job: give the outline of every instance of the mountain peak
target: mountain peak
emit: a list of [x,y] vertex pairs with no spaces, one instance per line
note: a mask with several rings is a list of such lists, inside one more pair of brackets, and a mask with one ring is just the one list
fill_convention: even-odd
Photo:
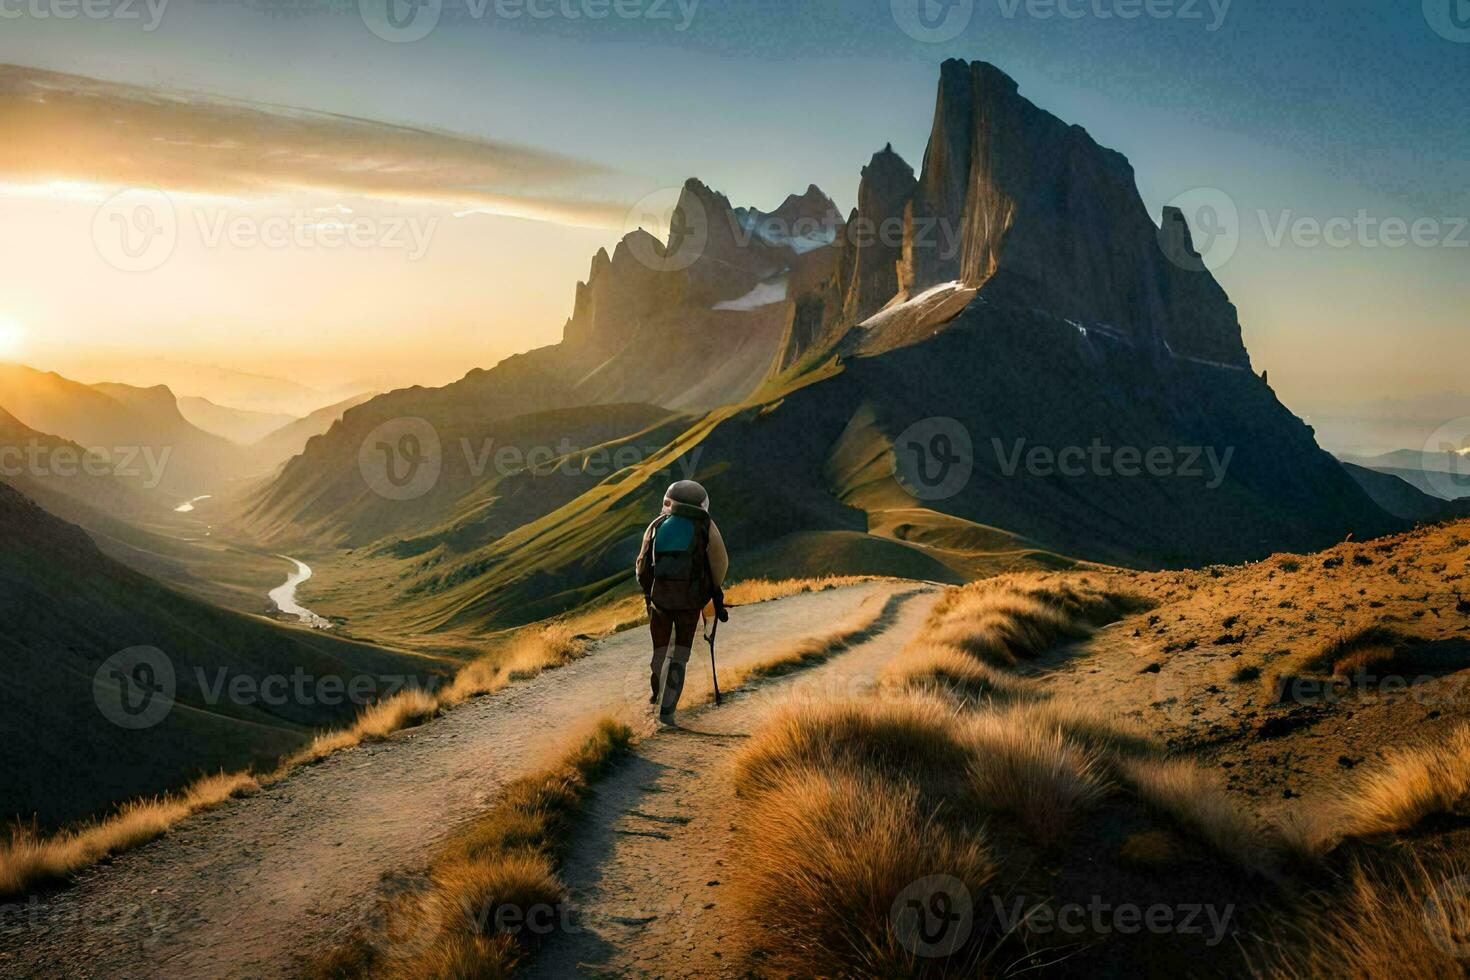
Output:
[[[949,60],[942,66],[930,139],[913,208],[915,226],[939,232],[908,249],[914,290],[956,280],[991,295],[1075,321],[1109,324],[1140,346],[1234,365],[1248,363],[1233,308],[1208,272],[1170,261],[1166,243],[1188,241],[1182,214],[1166,214],[1164,231],[1155,226],[1137,190],[1133,168],[1123,155],[1100,145],[1081,127],[1069,124],[1025,99],[1014,79],[989,63]],[[1200,307],[1181,305],[1185,296]]]

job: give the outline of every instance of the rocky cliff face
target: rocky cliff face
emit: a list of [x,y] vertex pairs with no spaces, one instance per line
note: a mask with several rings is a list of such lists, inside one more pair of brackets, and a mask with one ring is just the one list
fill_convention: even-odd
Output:
[[1132,167],[1122,155],[1098,145],[1081,127],[1068,125],[1023,98],[1013,80],[991,64],[951,61],[943,65],[931,136],[911,213],[912,227],[905,254],[914,292],[953,279],[981,288],[987,298],[1045,310],[1076,322],[1115,328],[1144,349],[1249,367],[1235,312],[1211,274],[1201,266],[1169,261],[1160,239],[1188,234],[1179,213],[1166,214],[1163,231],[1153,224],[1137,191]]
[[577,285],[574,312],[563,333],[566,345],[592,360],[600,360],[621,351],[638,332],[641,326],[664,311],[682,303],[689,289],[689,278],[684,270],[660,268],[659,263],[647,261],[648,257],[664,257],[664,246],[649,232],[639,229],[627,235],[615,248],[612,256],[602,249],[594,257],[587,281]]
[[906,213],[918,185],[913,170],[888,144],[863,170],[858,193],[858,208],[849,225],[846,240],[851,258],[851,267],[843,302],[843,317],[850,324],[860,323],[880,310],[907,284],[899,281],[899,266],[903,257]]

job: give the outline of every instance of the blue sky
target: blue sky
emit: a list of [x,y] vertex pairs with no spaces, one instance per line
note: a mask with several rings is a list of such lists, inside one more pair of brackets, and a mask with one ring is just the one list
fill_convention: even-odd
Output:
[[[250,5],[170,0],[154,31],[135,21],[19,17],[0,34],[0,61],[451,130],[593,160],[627,174],[628,188],[653,190],[695,174],[739,202],[768,207],[815,181],[847,209],[854,201],[859,168],[888,141],[917,168],[923,155],[939,62],[950,56],[990,60],[1017,79],[1025,96],[1130,156],[1151,212],[1194,187],[1223,189],[1241,212],[1241,248],[1217,273],[1240,308],[1253,354],[1305,412],[1430,392],[1464,394],[1470,249],[1439,240],[1431,247],[1272,245],[1267,229],[1283,220],[1369,217],[1436,220],[1440,239],[1454,238],[1453,219],[1470,213],[1469,43],[1460,42],[1450,7],[1465,0],[1233,0],[952,0],[948,15],[970,17],[963,32],[938,44],[917,40],[900,27],[906,14],[889,0],[707,0],[681,9],[675,0],[618,0],[646,15],[599,20],[508,16],[491,0],[480,18],[449,8],[430,35],[412,43],[387,43],[368,30],[355,2],[287,17]],[[585,273],[592,235],[569,235],[563,262],[571,278]],[[561,320],[550,315],[504,345],[522,348],[554,339]],[[547,307],[570,307],[572,278]],[[540,0],[581,10],[589,0]]]

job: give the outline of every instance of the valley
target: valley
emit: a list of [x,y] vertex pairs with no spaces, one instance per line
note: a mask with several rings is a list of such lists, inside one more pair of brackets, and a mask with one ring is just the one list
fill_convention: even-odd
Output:
[[[0,864],[0,973],[29,976],[976,975],[1314,975],[1391,900],[1414,909],[1465,859],[1470,767],[1470,509],[1456,447],[1334,457],[1252,357],[1237,307],[1196,244],[1219,230],[1173,204],[1151,212],[1128,158],[1024,96],[1017,81],[990,62],[942,62],[922,155],[912,166],[889,142],[868,159],[847,214],[815,183],[766,212],[688,177],[660,234],[633,224],[563,290],[571,311],[557,340],[432,387],[325,386],[154,359],[127,364],[127,384],[0,364],[0,640],[11,697],[0,723],[0,815],[15,823]],[[652,519],[715,520],[730,560],[728,627],[697,634],[676,725],[649,712],[649,608],[632,572]],[[1073,941],[1021,914],[1007,925],[986,916],[1017,896],[1036,913],[1089,900],[1230,907],[1211,942],[1107,930]],[[964,893],[965,934],[940,955],[898,925],[933,907],[933,878]],[[475,183],[530,150],[387,126],[392,145],[456,148]],[[305,112],[274,120],[301,161],[337,152]],[[256,117],[266,109],[145,98],[147,116]],[[484,923],[545,898],[558,920],[542,936]],[[588,181],[609,169],[532,154],[535,167]],[[1409,945],[1436,949],[1438,921],[1414,913]],[[343,117],[358,153],[385,133]],[[397,163],[410,189],[444,165]],[[1414,953],[1419,976],[1445,963]]]

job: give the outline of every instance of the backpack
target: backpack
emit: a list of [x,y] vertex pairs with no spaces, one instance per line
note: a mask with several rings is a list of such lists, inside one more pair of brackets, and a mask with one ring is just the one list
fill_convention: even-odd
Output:
[[652,542],[651,563],[653,582],[651,594],[653,604],[664,611],[686,611],[702,609],[710,599],[712,591],[707,553],[709,534],[708,516],[702,509],[686,505],[676,505],[671,513],[661,517],[655,522]]

